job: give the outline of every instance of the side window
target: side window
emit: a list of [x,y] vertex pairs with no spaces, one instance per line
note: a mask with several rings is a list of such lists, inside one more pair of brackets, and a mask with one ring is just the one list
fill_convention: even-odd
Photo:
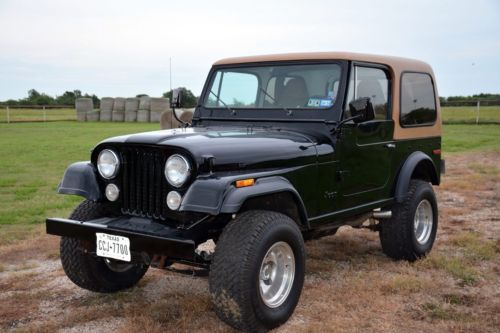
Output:
[[421,73],[403,73],[401,81],[401,99],[400,122],[402,126],[416,126],[429,125],[434,123],[437,116],[434,89],[430,75]]
[[349,83],[349,88],[347,97],[346,110],[344,114],[344,118],[349,117],[349,103],[357,98],[368,97],[370,98],[375,110],[375,119],[381,120],[385,120],[389,118],[389,109],[388,105],[389,91],[389,79],[387,74],[383,69],[369,67],[355,66]]

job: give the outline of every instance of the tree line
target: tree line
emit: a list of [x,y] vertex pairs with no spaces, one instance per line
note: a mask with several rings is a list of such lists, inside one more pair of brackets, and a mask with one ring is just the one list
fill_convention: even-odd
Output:
[[[15,100],[16,99],[9,99],[5,101],[0,101],[0,105],[11,106],[25,105],[66,106],[74,106],[77,98],[83,97],[92,98],[94,105],[94,107],[99,108],[100,104],[100,98],[94,94],[82,93],[81,90],[66,91],[61,95],[51,96],[45,93],[41,93],[34,89],[29,89],[27,97]],[[198,98],[188,89],[182,86],[183,94],[183,106],[187,108],[191,108],[196,106]],[[164,92],[162,96],[170,98],[171,96],[171,92]],[[136,97],[149,96],[146,94],[138,94]]]
[[476,94],[468,96],[458,96],[440,97],[440,104],[445,105],[450,104],[459,106],[460,105],[470,105],[477,102],[479,100],[489,105],[500,105],[500,94],[480,93],[481,94]]
[[64,105],[70,106],[74,105],[77,98],[84,97],[92,98],[95,106],[99,107],[100,99],[94,94],[87,94],[89,93],[82,94],[81,90],[66,91],[61,95],[54,97],[49,95],[45,93],[41,93],[34,89],[29,89],[27,97],[16,100],[12,99],[0,102],[1,105],[7,105],[11,106],[22,105],[48,105],[59,106]]

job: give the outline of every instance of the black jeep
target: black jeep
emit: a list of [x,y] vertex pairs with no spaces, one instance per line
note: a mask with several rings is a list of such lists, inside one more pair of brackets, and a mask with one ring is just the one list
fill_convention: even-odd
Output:
[[[225,59],[215,63],[209,74],[191,123],[184,123],[177,129],[134,134],[107,139],[96,146],[89,161],[72,164],[66,171],[57,192],[64,194],[75,194],[86,198],[68,218],[50,218],[46,220],[47,233],[61,236],[61,262],[67,275],[77,286],[98,292],[112,292],[131,287],[138,282],[150,266],[171,269],[180,263],[193,267],[193,272],[209,272],[210,293],[217,315],[232,327],[248,331],[263,331],[279,326],[289,318],[298,302],[304,280],[305,259],[304,240],[335,234],[339,226],[366,227],[379,232],[383,252],[395,259],[415,260],[427,254],[432,248],[438,224],[437,202],[431,185],[439,185],[442,169],[440,108],[432,69],[423,62],[400,58],[347,53],[306,53]],[[173,91],[172,107],[182,105],[179,91]]]

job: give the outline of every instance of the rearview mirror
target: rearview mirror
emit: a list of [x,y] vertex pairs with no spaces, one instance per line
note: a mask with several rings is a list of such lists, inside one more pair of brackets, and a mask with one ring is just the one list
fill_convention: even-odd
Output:
[[177,88],[172,90],[171,107],[173,109],[182,107],[182,90],[181,88]]
[[349,108],[352,118],[355,123],[360,123],[369,121],[375,119],[375,114],[373,106],[369,97],[363,97],[355,100],[349,103]]

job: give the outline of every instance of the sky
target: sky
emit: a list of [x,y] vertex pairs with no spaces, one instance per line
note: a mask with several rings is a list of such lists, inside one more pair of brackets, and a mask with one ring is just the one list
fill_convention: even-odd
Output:
[[428,62],[434,69],[440,96],[469,95],[483,92],[500,94],[500,0],[395,0],[379,1],[373,0],[331,1],[309,0],[305,1],[281,0],[224,1],[98,0],[73,1],[67,0],[0,0],[0,100],[23,98],[31,88],[53,96],[60,95],[65,91],[77,89],[100,96],[134,96],[141,93],[157,96],[170,89],[169,70],[169,58],[172,63],[172,83],[174,87],[184,86],[199,94],[212,63],[221,58],[236,56],[293,52],[348,51],[392,55],[415,58]]

